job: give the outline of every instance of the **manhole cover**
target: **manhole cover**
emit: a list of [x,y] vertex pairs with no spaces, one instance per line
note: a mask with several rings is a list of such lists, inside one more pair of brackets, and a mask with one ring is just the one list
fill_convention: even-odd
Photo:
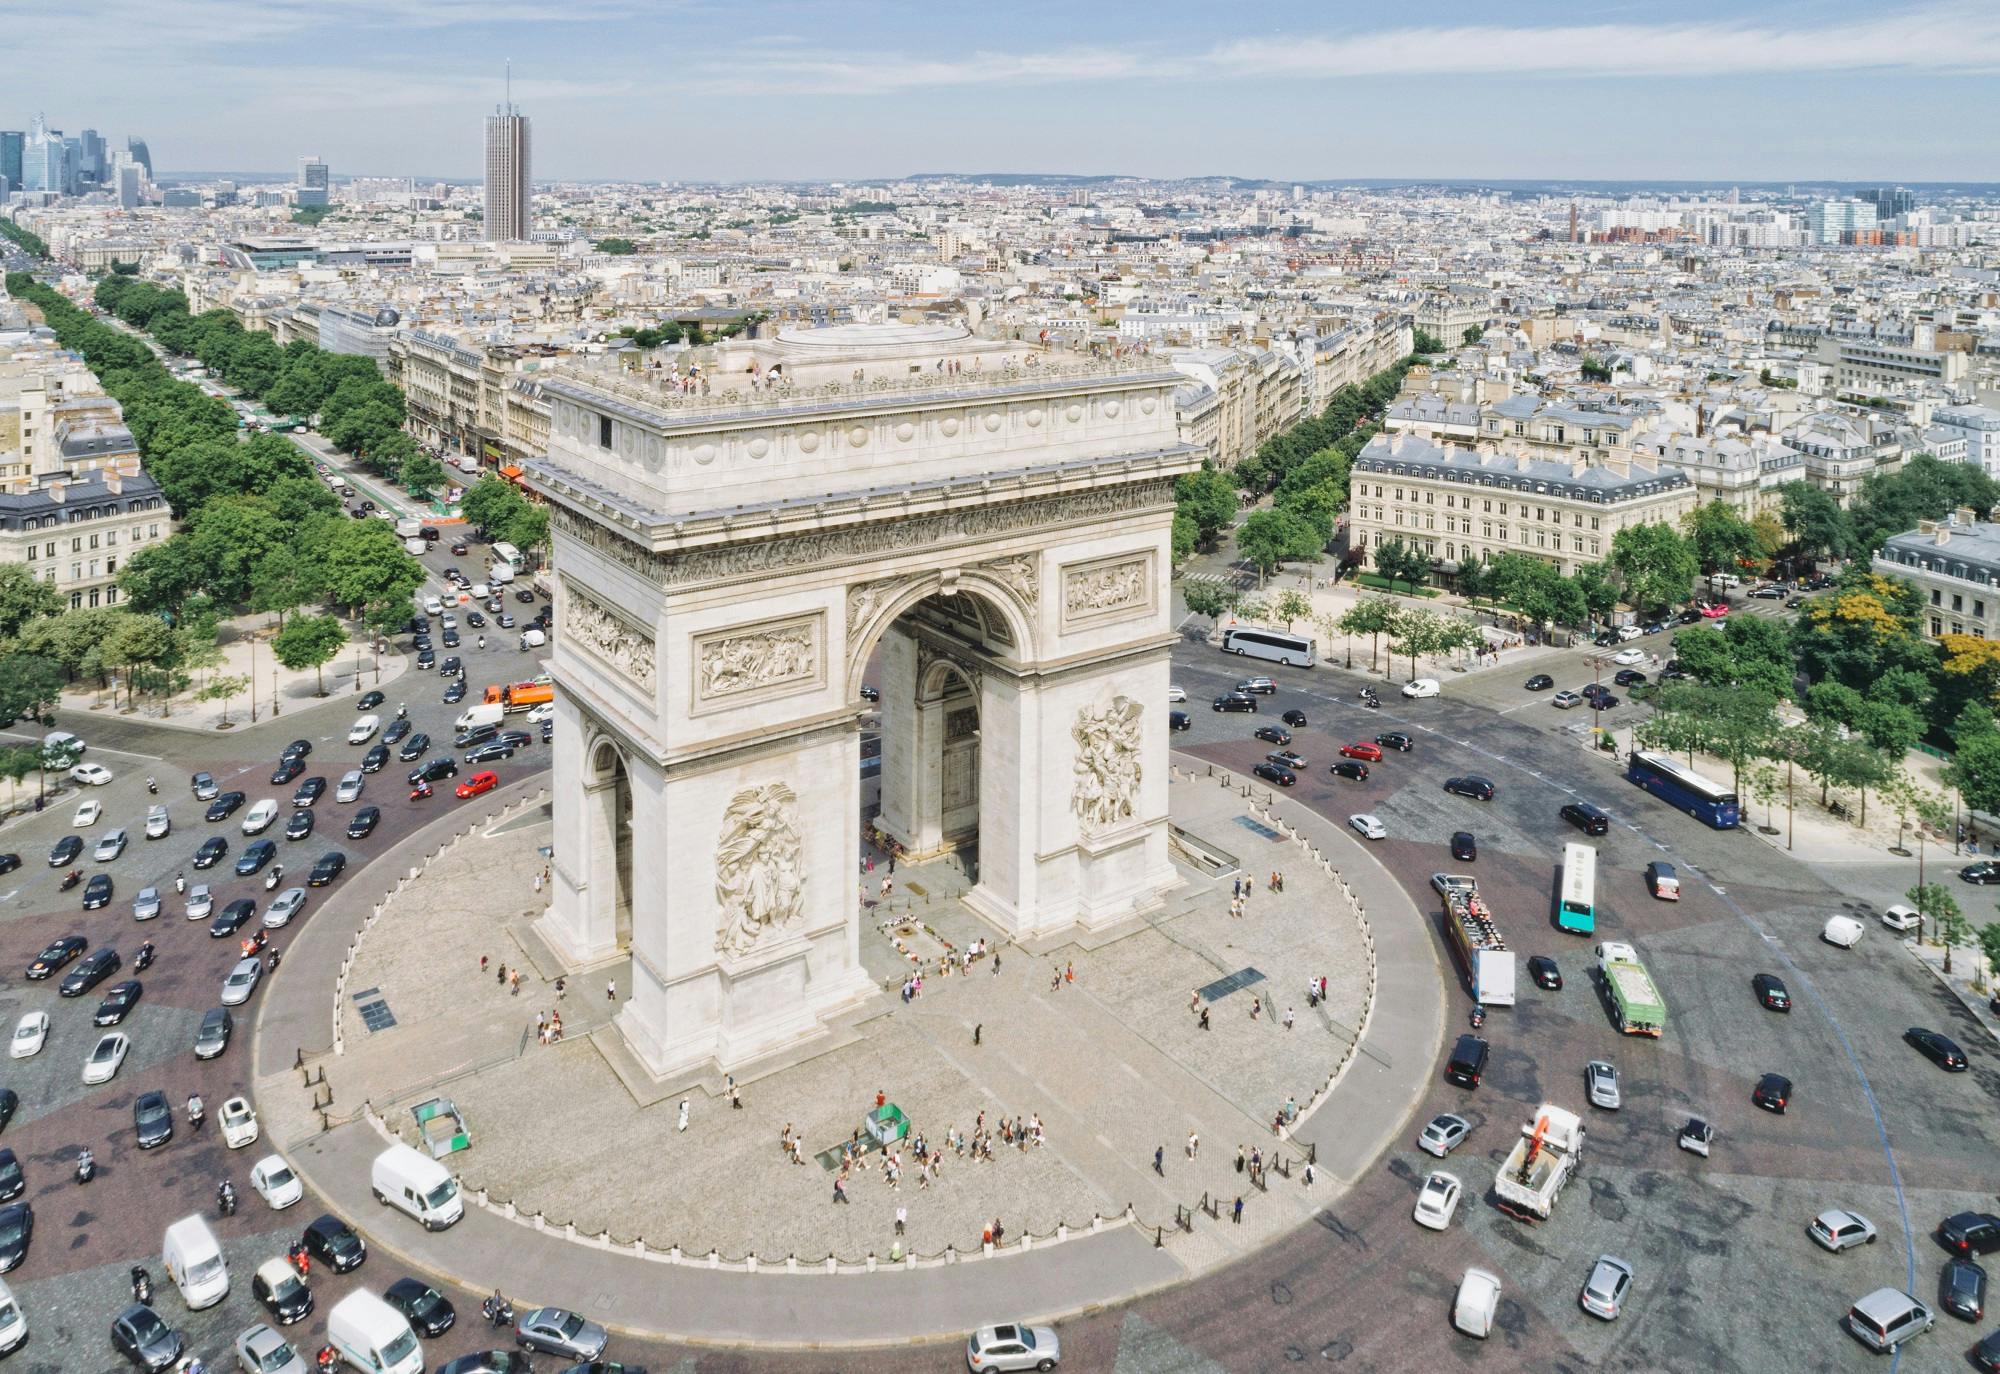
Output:
[[1247,967],[1198,989],[1199,995],[1205,1001],[1212,1002],[1227,995],[1264,980],[1266,976],[1253,967]]

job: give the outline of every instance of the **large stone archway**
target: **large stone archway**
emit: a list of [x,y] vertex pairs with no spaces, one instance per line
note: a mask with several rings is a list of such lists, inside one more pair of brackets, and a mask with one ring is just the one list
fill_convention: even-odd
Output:
[[[1166,841],[1166,776],[1172,480],[1199,460],[1175,435],[1173,373],[1148,366],[1056,365],[1012,346],[878,327],[803,332],[720,360],[722,394],[692,397],[611,372],[556,372],[544,380],[553,408],[550,455],[529,476],[551,503],[557,602],[556,864],[547,938],[578,963],[631,949],[632,986],[619,1026],[654,1074],[737,1067],[790,1046],[874,991],[860,968],[858,882],[861,668],[879,642],[886,678],[876,686],[908,723],[883,741],[884,794],[905,809],[884,819],[911,848],[935,853],[976,829],[978,881],[968,900],[1009,937],[1108,925],[1149,907],[1175,881]],[[730,390],[750,362],[789,373],[788,389]],[[618,878],[620,796],[630,796],[630,882]],[[629,897],[629,934],[618,923],[621,894]]]

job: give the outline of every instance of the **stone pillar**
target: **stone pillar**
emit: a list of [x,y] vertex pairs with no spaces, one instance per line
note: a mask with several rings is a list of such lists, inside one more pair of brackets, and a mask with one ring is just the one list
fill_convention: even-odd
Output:
[[615,788],[609,781],[593,785],[587,749],[595,746],[590,725],[567,694],[559,692],[555,700],[557,722],[552,744],[550,796],[554,797],[551,878],[548,909],[537,924],[547,942],[574,967],[615,955],[618,945],[615,911],[615,816],[610,809]]
[[1039,795],[1041,695],[1037,681],[989,666],[982,674],[979,689],[980,748],[979,763],[979,883],[967,892],[965,902],[1014,938],[1035,934],[1043,927],[1037,856],[1042,805]]
[[900,625],[892,625],[883,633],[880,644],[881,808],[877,824],[912,854],[919,853],[922,810],[924,753],[920,746],[916,640]]

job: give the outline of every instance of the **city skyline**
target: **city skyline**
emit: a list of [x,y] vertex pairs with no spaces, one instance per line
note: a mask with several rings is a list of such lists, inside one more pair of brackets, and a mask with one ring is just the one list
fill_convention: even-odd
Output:
[[[1214,11],[1184,3],[1079,11],[1036,2],[1016,9],[1001,36],[968,11],[791,3],[746,12],[695,1],[660,12],[618,0],[587,0],[553,23],[542,8],[445,0],[410,15],[379,0],[362,0],[334,24],[295,0],[191,4],[164,14],[109,0],[81,27],[74,12],[33,0],[8,19],[10,35],[47,58],[16,77],[9,128],[42,109],[53,126],[141,130],[161,148],[160,171],[281,172],[314,148],[342,175],[408,175],[477,181],[484,152],[473,117],[503,99],[502,64],[517,58],[513,98],[536,116],[536,164],[545,181],[877,180],[924,172],[1110,174],[1162,179],[1214,175],[1293,180],[1987,181],[2000,163],[2000,133],[1964,115],[2000,94],[2000,14],[1954,0],[1917,0],[1883,11],[1836,0],[1789,4],[1744,18],[1714,0],[1683,7],[1672,21],[1545,2],[1516,8],[1502,24],[1466,3],[1435,6],[1421,22],[1344,19],[1292,29],[1228,30]],[[83,89],[57,72],[130,61],[132,78]]]

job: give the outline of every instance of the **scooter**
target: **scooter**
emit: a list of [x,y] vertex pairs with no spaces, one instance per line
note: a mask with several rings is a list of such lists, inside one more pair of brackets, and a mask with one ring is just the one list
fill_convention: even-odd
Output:
[[78,1151],[75,1167],[75,1178],[78,1183],[88,1183],[94,1177],[95,1169],[94,1157],[86,1147]]
[[316,1367],[319,1374],[334,1374],[338,1368],[339,1360],[338,1352],[329,1344],[318,1352],[316,1359]]
[[266,875],[264,886],[266,890],[275,890],[282,878],[282,865],[274,865]]
[[186,881],[184,872],[176,875],[175,886],[177,894],[184,894],[186,890]]
[[149,776],[146,780],[146,786],[149,794],[157,795],[158,790],[156,780]]
[[237,1209],[237,1196],[232,1184],[227,1179],[219,1184],[217,1192],[217,1202],[220,1215],[225,1218],[233,1215]]
[[1362,698],[1362,705],[1364,709],[1373,710],[1380,710],[1380,701],[1373,697]]
[[140,946],[135,956],[134,963],[134,971],[142,971],[150,966],[155,957],[155,944],[151,941],[147,941]]
[[63,877],[60,886],[60,891],[67,891],[78,885],[82,880],[82,874],[80,870],[72,870]]
[[1486,1018],[1486,1012],[1483,1004],[1475,1004],[1471,1014],[1471,1026],[1475,1029],[1482,1027]]
[[132,1296],[135,1302],[150,1305],[152,1293],[152,1283],[150,1275],[145,1267],[134,1265],[130,1271]]
[[434,795],[434,789],[427,781],[419,784],[409,793],[409,800],[413,801],[428,798]]
[[515,1313],[512,1304],[497,1292],[482,1302],[482,1314],[493,1326],[512,1326],[515,1321]]

